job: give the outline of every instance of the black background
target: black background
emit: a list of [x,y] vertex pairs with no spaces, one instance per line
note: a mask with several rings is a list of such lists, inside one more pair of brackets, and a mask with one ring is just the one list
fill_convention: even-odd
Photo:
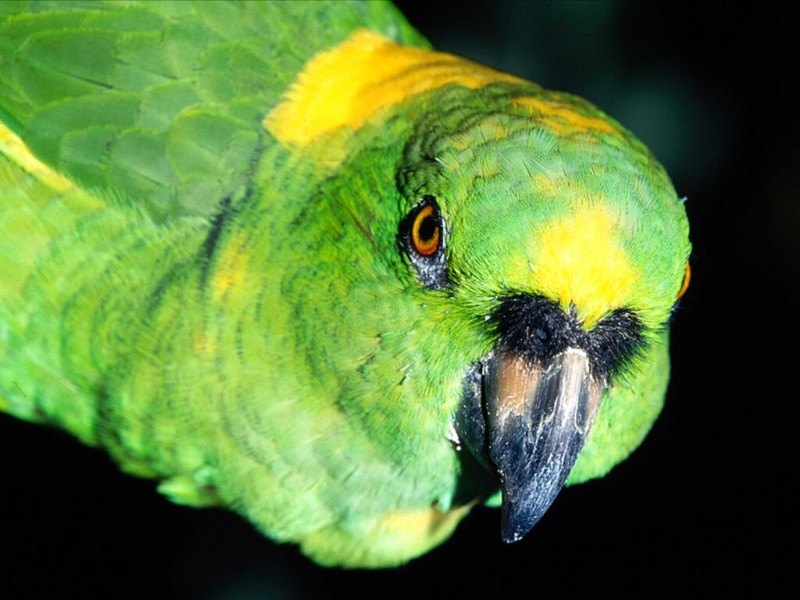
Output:
[[797,552],[796,422],[798,317],[797,268],[800,258],[798,103],[794,93],[800,61],[789,17],[776,6],[739,8],[724,3],[406,2],[399,3],[406,15],[438,47],[588,98],[633,130],[668,168],[680,196],[686,196],[694,246],[692,284],[673,325],[673,375],[666,409],[642,448],[604,479],[564,491],[546,516],[522,542],[507,547],[499,541],[499,512],[477,508],[448,543],[403,568],[385,571],[347,571],[317,568],[291,547],[274,546],[234,514],[174,506],[154,492],[154,483],[121,475],[102,453],[83,447],[66,435],[1,417],[0,550],[0,598],[55,597],[243,599],[383,595],[533,597],[547,594],[660,597],[688,593],[769,597],[789,575],[789,554]]

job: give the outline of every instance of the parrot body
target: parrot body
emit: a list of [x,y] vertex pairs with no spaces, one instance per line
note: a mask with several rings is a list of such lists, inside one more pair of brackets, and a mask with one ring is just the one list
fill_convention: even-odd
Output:
[[126,472],[159,480],[159,490],[173,501],[194,506],[222,505],[240,513],[276,541],[296,543],[320,564],[377,567],[402,563],[444,541],[470,509],[502,489],[504,537],[511,542],[529,530],[563,485],[603,475],[639,445],[660,411],[668,379],[667,322],[686,278],[689,243],[685,212],[662,168],[632,135],[587,102],[434,50],[391,5],[377,2],[175,3],[22,3],[0,5],[0,409],[23,419],[64,428],[87,444],[104,448]]

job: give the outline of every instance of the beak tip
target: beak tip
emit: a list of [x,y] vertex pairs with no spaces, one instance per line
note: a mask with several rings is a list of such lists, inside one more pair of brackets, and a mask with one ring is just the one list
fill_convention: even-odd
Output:
[[519,503],[511,502],[504,502],[502,510],[501,527],[501,536],[504,542],[508,544],[518,542],[526,536],[529,532],[539,521],[549,506],[551,502],[547,502],[545,507],[538,506],[535,502],[524,501]]
[[516,528],[511,528],[503,527],[501,535],[502,541],[507,544],[515,543],[521,540],[525,536],[527,532],[520,530]]

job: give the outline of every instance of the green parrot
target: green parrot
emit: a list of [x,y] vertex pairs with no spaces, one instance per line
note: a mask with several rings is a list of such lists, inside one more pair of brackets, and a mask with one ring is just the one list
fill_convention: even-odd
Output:
[[62,428],[89,445],[103,448],[127,473],[157,479],[159,491],[177,504],[229,507],[275,541],[293,543],[318,564],[382,568],[403,563],[445,541],[474,505],[501,505],[501,536],[508,543],[522,538],[542,516],[563,486],[602,476],[639,446],[662,408],[669,375],[668,323],[688,280],[690,246],[685,208],[660,164],[631,133],[586,101],[433,49],[390,3],[376,2],[31,2],[0,2],[0,410],[25,420]]

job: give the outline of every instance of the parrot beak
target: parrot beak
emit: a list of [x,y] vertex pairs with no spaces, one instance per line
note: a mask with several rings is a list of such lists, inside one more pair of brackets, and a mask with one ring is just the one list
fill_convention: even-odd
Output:
[[503,496],[502,533],[504,541],[513,542],[522,538],[546,512],[565,482],[582,448],[595,417],[602,386],[592,378],[588,356],[583,350],[569,348],[551,359],[547,365],[534,365],[510,351],[499,351],[487,365],[485,397],[489,424],[489,455],[500,476]]
[[520,540],[540,519],[555,499],[575,463],[593,423],[603,386],[592,374],[589,358],[584,350],[570,347],[544,362],[534,363],[511,350],[499,348],[472,370],[465,389],[465,401],[457,418],[456,427],[465,443],[480,461],[491,466],[499,474],[502,491],[502,538],[508,543]]

